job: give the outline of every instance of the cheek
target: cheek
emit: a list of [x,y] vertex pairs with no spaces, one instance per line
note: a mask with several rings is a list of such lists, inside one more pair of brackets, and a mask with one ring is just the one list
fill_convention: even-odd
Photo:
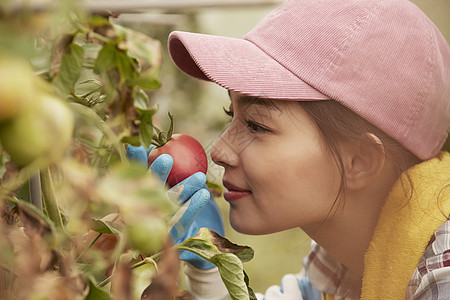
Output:
[[340,176],[337,166],[332,157],[325,152],[317,145],[312,145],[304,148],[291,146],[290,149],[298,149],[289,152],[288,147],[281,149],[272,148],[273,155],[267,154],[263,156],[254,155],[242,160],[244,163],[253,160],[253,164],[246,169],[246,175],[251,184],[257,189],[273,191],[281,193],[285,190],[299,190],[300,194],[311,193],[327,190],[332,190],[337,186],[339,186]]
[[[290,153],[285,151],[283,156],[279,155],[275,157],[267,156],[264,163],[255,164],[253,168],[247,168],[247,178],[252,187],[253,196],[252,203],[248,203],[246,216],[240,215],[244,210],[235,209],[235,215],[230,215],[232,221],[239,230],[251,228],[257,234],[274,232],[291,228],[304,226],[309,224],[323,221],[326,217],[335,200],[340,184],[340,176],[336,164],[324,153],[312,147],[310,151]],[[259,227],[254,224],[258,223]]]
[[290,160],[285,160],[285,164],[279,170],[279,172],[273,174],[274,185],[279,186],[278,191],[282,199],[291,199],[290,206],[300,208],[304,211],[311,213],[316,213],[320,214],[322,210],[327,211],[332,206],[340,187],[340,172],[334,160],[325,153],[318,150],[311,152],[305,152],[305,155],[294,157]]

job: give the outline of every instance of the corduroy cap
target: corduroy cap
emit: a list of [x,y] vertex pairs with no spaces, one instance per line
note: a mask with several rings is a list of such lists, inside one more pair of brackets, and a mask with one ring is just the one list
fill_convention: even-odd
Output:
[[450,127],[450,46],[436,27],[420,9],[407,0],[289,0],[270,13],[242,39],[176,31],[169,36],[169,50],[174,63],[186,73],[200,79],[212,81],[227,89],[251,96],[296,101],[335,100],[357,113],[395,139],[421,159],[431,158],[439,152],[447,137]]

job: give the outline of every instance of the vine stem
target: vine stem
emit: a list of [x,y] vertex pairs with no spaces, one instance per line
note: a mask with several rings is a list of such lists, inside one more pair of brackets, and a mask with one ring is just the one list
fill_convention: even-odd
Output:
[[[164,252],[160,252],[148,257],[147,257],[143,260],[131,266],[131,269],[135,269],[146,264],[151,264],[156,268],[154,269],[158,270],[157,263],[156,265],[156,261],[163,253]],[[110,276],[98,284],[99,287],[103,287],[109,283],[111,282],[113,275]]]
[[47,167],[40,172],[41,182],[41,186],[44,206],[46,209],[49,219],[53,221],[56,227],[63,228],[63,224],[62,221],[61,216],[57,202],[54,188],[53,183],[51,176],[50,168]]
[[158,269],[156,261],[162,254],[164,252],[160,252],[153,255],[154,256],[144,258],[143,260],[135,264],[130,268],[135,269],[146,264],[150,264],[149,263],[153,265],[158,272]]
[[[76,262],[79,262],[81,259],[86,253],[89,249],[93,247],[93,246],[96,242],[103,234],[104,233],[98,233],[98,234],[95,238],[88,246],[79,256],[76,260]],[[119,217],[119,215],[116,215],[111,222],[114,223]]]
[[75,25],[76,29],[80,32],[84,34],[90,34],[95,38],[105,43],[107,43],[111,42],[111,39],[110,39],[95,32],[91,31],[87,28],[86,28],[78,23],[73,24]]
[[34,205],[41,211],[43,210],[42,204],[42,200],[41,185],[39,173],[37,172],[36,174],[32,176],[29,180],[29,192],[31,203]]
[[78,257],[76,260],[77,263],[80,262],[81,259],[86,253],[95,243],[103,234],[104,233],[99,233],[96,237],[89,245]]

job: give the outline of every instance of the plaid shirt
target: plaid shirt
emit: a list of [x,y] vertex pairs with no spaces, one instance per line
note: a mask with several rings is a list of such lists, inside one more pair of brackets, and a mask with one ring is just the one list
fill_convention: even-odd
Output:
[[[433,236],[410,280],[406,292],[405,299],[429,299],[450,300],[450,218],[439,227]],[[321,247],[312,241],[311,251],[304,261],[305,272],[313,286],[320,291],[324,293],[334,295],[334,300],[347,299],[360,299],[361,279],[353,277],[346,267],[334,259]]]

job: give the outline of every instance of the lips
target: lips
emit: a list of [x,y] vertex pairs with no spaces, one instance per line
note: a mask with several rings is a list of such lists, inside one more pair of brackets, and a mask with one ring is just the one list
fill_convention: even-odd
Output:
[[235,201],[248,196],[251,194],[251,191],[243,189],[240,188],[226,181],[222,181],[227,191],[225,191],[223,197],[224,195],[225,200],[229,201],[230,202]]

